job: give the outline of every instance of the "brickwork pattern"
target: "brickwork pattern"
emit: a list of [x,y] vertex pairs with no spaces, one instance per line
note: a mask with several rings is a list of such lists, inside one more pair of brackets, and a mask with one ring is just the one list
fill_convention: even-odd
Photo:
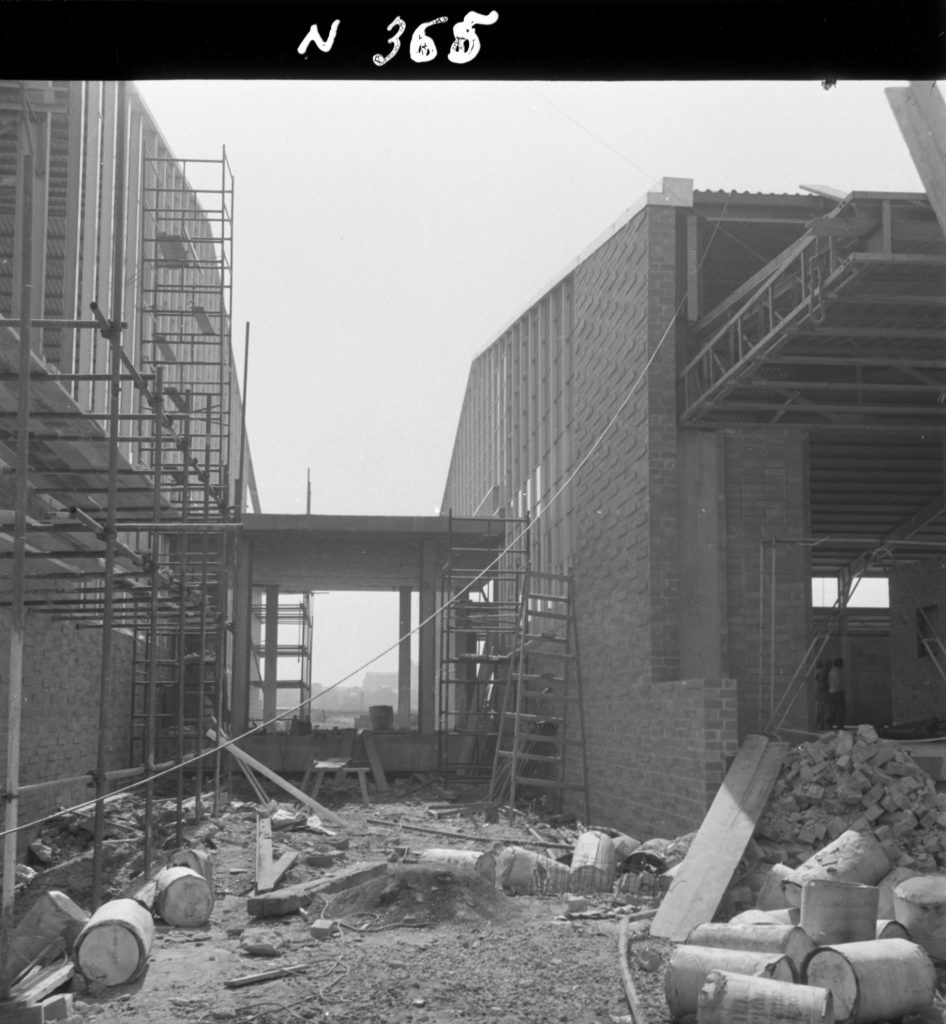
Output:
[[[764,728],[799,665],[809,642],[810,626],[809,598],[810,558],[806,545],[792,542],[808,537],[807,465],[805,440],[797,431],[729,431],[725,438],[726,573],[727,585],[729,674],[740,680],[739,735]],[[783,724],[805,728],[809,721],[809,688],[803,685]],[[772,547],[762,540],[781,540],[775,547],[775,576],[774,641],[772,634]]]
[[[892,709],[894,722],[908,722],[933,717],[946,717],[946,685],[931,656],[920,656],[918,646],[917,609],[936,606],[937,611],[930,615],[933,630],[940,640],[946,643],[946,559],[936,558],[913,564],[897,563],[890,575],[889,588],[891,615],[890,624],[891,664],[897,667],[892,683]],[[946,657],[941,656],[940,663],[946,672]]]
[[[88,772],[96,767],[99,730],[99,697],[102,633],[96,629],[79,629],[73,623],[57,622],[46,616],[28,615],[25,633],[21,735],[20,784],[64,778]],[[133,642],[128,635],[115,632],[112,644],[112,691],[108,704],[109,725],[106,738],[107,770],[129,767],[130,752]],[[29,822],[61,806],[90,799],[94,792],[82,782],[23,796],[19,803],[19,822]],[[10,624],[8,612],[0,612],[0,756],[6,765],[7,747]]]
[[[680,469],[677,388],[678,313],[681,269],[679,211],[651,204],[616,232],[570,273],[572,320],[568,449],[572,465],[583,463],[567,494],[571,567],[575,580],[591,818],[634,832],[675,834],[698,826],[741,734],[759,724],[749,713],[763,695],[759,671],[759,540],[761,536],[806,537],[804,440],[787,433],[733,435],[723,456],[726,490],[727,599],[733,607],[726,644],[734,653],[724,681],[680,682],[681,504],[687,497]],[[490,418],[482,407],[491,400],[484,384],[472,373],[446,491],[450,497],[484,494],[496,475],[469,432]],[[785,684],[806,645],[807,590],[801,581],[775,616],[776,686]],[[806,548],[779,549],[777,569],[781,583],[797,570],[804,581]],[[520,419],[514,393],[506,430]],[[462,503],[451,506],[458,515],[474,513]]]
[[579,454],[588,451],[653,357],[644,383],[627,404],[606,441],[576,480],[574,505],[583,699],[587,726],[592,818],[635,833],[673,835],[697,827],[721,779],[726,757],[734,754],[736,739],[736,682],[679,681],[679,546],[675,340],[671,325],[676,309],[676,214],[671,210],[648,208],[576,269],[576,395],[575,448]]

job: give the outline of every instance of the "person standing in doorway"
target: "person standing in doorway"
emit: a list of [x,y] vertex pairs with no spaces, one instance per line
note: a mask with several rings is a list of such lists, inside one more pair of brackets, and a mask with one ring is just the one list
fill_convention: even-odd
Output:
[[843,672],[843,659],[835,658],[828,674],[828,728],[838,730],[844,728],[846,715],[846,709],[845,690]]
[[828,706],[828,678],[831,665],[828,659],[817,661],[815,675],[815,684],[816,690],[815,695],[816,729],[820,732],[828,728],[829,715]]

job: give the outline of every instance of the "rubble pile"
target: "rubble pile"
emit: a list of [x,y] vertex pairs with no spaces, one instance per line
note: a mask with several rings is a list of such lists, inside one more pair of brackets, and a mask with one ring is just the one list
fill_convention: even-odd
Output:
[[895,741],[881,740],[872,726],[860,726],[855,733],[842,731],[803,744],[789,752],[755,833],[755,845],[761,859],[773,863],[799,864],[847,830],[873,833],[893,865],[924,872],[946,867],[946,794],[937,793],[935,783]]

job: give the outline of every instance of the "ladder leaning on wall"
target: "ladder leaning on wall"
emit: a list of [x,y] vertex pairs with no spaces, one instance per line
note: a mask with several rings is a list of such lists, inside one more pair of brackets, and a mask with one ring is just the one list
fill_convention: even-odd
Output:
[[508,676],[497,726],[497,738],[488,800],[508,803],[511,818],[516,801],[523,791],[537,790],[556,795],[559,806],[567,790],[581,794],[583,819],[589,821],[585,738],[580,681],[580,668],[573,585],[571,576],[527,571],[524,575],[517,627],[508,665]]

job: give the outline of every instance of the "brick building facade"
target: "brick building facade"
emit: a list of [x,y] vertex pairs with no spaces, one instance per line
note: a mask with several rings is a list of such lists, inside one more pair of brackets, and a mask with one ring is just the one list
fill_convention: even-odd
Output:
[[[776,713],[782,727],[806,729],[812,725],[812,693],[798,670],[812,642],[809,430],[772,422],[763,429],[736,421],[711,429],[688,427],[681,420],[682,373],[692,350],[690,331],[700,318],[804,233],[806,224],[828,208],[820,198],[693,193],[690,181],[665,178],[662,192],[652,194],[477,357],[472,366],[443,501],[444,512],[529,517],[533,568],[572,573],[575,583],[591,813],[594,819],[637,833],[672,835],[696,827],[744,735],[767,728]],[[740,248],[753,250],[755,265]]]

